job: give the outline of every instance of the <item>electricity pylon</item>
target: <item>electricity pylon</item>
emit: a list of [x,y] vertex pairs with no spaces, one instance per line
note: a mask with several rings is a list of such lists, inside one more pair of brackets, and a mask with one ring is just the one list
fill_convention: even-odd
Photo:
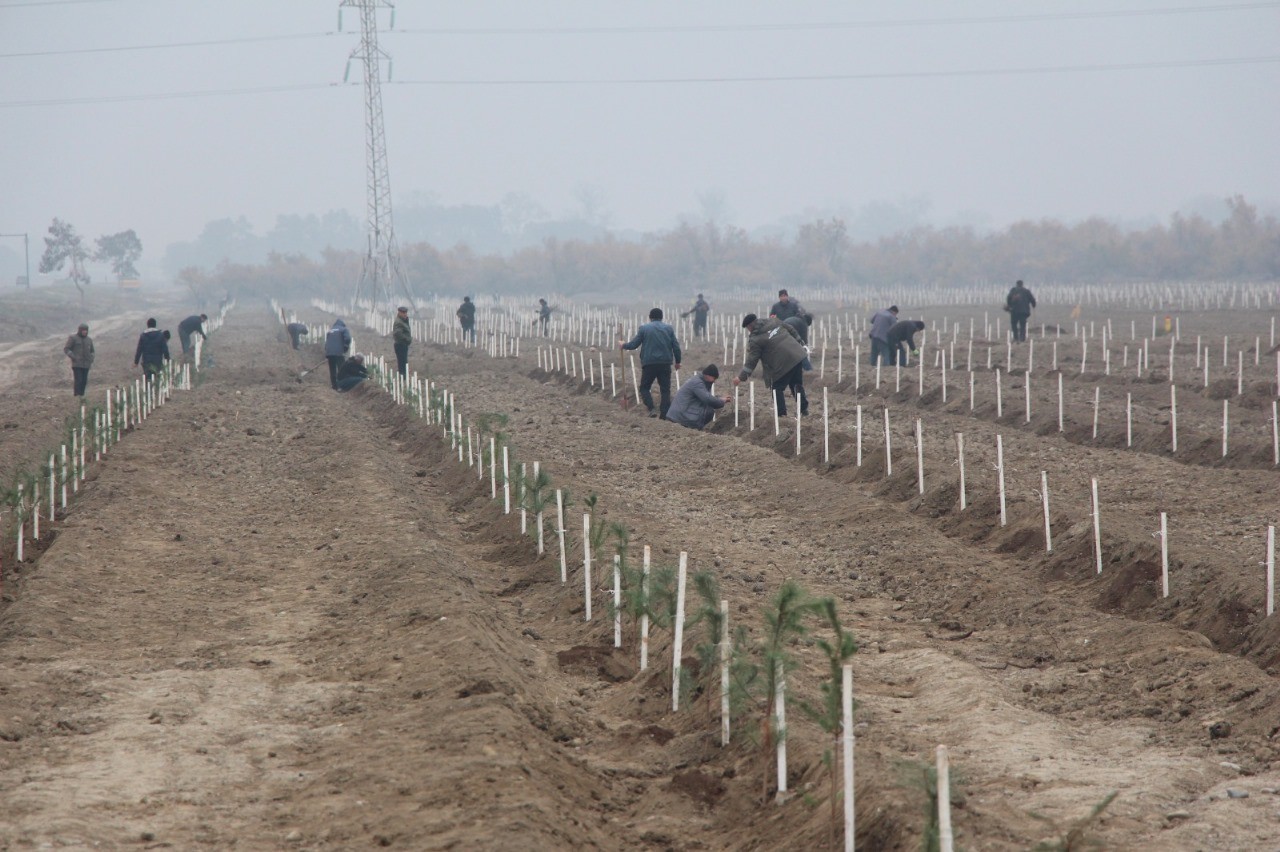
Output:
[[381,95],[380,61],[386,59],[390,70],[390,56],[377,45],[377,12],[379,8],[391,9],[391,25],[394,26],[394,5],[388,0],[340,0],[339,29],[341,29],[341,7],[353,7],[359,10],[361,21],[361,42],[349,57],[344,82],[349,76],[352,59],[363,63],[365,106],[367,176],[367,206],[368,250],[355,292],[355,302],[368,298],[376,306],[389,306],[395,295],[402,295],[412,303],[413,297],[407,281],[400,268],[398,248],[393,229],[391,194]]

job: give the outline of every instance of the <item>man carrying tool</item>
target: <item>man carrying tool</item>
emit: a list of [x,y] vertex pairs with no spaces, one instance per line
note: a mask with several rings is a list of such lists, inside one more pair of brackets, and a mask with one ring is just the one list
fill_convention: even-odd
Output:
[[747,357],[739,374],[734,380],[735,386],[748,379],[758,363],[763,362],[763,375],[765,386],[773,390],[779,416],[786,416],[785,391],[790,388],[798,401],[801,415],[807,415],[809,406],[803,385],[803,366],[807,353],[796,332],[791,326],[775,317],[760,319],[754,314],[746,314],[741,326],[748,330]]
[[[655,307],[649,313],[650,322],[640,326],[634,338],[628,342],[617,340],[622,350],[640,349],[642,370],[639,382],[639,394],[651,417],[666,417],[671,403],[671,370],[674,363],[675,370],[680,368],[681,351],[674,329],[663,321],[663,310]],[[650,390],[655,380],[658,384],[660,392],[660,408],[656,411]]]
[[167,342],[157,325],[157,319],[149,318],[146,322],[146,328],[139,338],[135,352],[134,363],[135,368],[141,364],[144,374],[149,381],[157,377],[163,368],[164,362],[170,360],[170,355]]
[[329,366],[331,387],[336,390],[338,386],[337,372],[344,362],[346,354],[350,349],[352,341],[351,335],[342,319],[336,319],[333,325],[326,335],[324,350]]
[[393,324],[393,345],[397,361],[397,371],[402,378],[407,378],[408,349],[412,340],[412,335],[408,315],[408,307],[400,306],[397,310],[397,314]]
[[713,420],[716,411],[724,407],[732,398],[727,396],[722,397],[713,395],[711,391],[714,383],[720,374],[716,364],[710,364],[697,375],[690,378],[679,388],[667,413],[666,418],[685,427],[700,430]]
[[710,308],[709,304],[705,301],[702,293],[699,293],[694,306],[688,311],[681,314],[682,318],[687,317],[691,314],[694,316],[693,331],[695,338],[701,337],[705,340],[707,337],[707,321]]

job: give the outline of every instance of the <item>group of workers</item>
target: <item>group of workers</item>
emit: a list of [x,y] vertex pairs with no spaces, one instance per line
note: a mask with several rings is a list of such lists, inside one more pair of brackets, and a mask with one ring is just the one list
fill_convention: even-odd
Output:
[[[137,342],[133,363],[135,368],[141,368],[145,378],[149,381],[153,379],[163,370],[165,362],[171,360],[168,344],[171,337],[170,330],[160,330],[156,317],[146,319],[146,325]],[[73,396],[82,397],[86,394],[89,373],[95,359],[95,348],[87,323],[81,323],[76,333],[69,336],[64,346],[63,353],[69,359],[73,374]],[[208,318],[206,314],[186,316],[177,326],[184,360],[192,348],[192,337],[198,334],[202,340],[206,338],[204,324]]]

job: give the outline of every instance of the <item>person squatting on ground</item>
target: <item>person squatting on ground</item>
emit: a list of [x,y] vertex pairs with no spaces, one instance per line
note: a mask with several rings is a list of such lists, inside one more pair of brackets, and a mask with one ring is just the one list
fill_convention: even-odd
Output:
[[905,365],[907,349],[914,355],[920,354],[914,339],[915,334],[924,330],[926,325],[923,321],[915,320],[901,320],[893,325],[890,329],[887,336],[887,344],[889,348],[889,365]]
[[327,333],[324,346],[324,351],[329,367],[331,387],[336,390],[338,386],[337,374],[340,367],[343,363],[352,343],[351,335],[342,319],[336,319],[331,328]]
[[289,335],[292,349],[299,350],[300,338],[307,335],[309,332],[307,325],[299,322],[288,323],[286,329]]
[[1036,307],[1036,300],[1030,290],[1026,288],[1022,280],[1017,280],[1014,286],[1007,295],[1004,310],[1009,311],[1011,330],[1014,341],[1026,341],[1026,328],[1032,309]]
[[146,322],[146,330],[140,335],[135,352],[134,363],[135,368],[141,364],[147,379],[151,380],[161,372],[164,362],[170,360],[170,354],[166,338],[157,326],[156,318],[149,318]]
[[476,341],[474,326],[475,320],[475,306],[469,296],[464,296],[463,302],[457,310],[456,315],[459,319],[464,342],[469,337],[472,344]]
[[89,325],[81,323],[76,334],[69,336],[63,350],[70,360],[73,373],[73,396],[84,396],[86,391],[88,374],[94,360],[95,354],[93,341],[89,336]]
[[364,355],[357,353],[350,358],[346,360],[338,370],[336,388],[340,392],[347,392],[368,377],[368,370],[364,364]]
[[757,363],[761,363],[765,386],[772,389],[779,416],[786,416],[785,390],[791,389],[799,403],[801,416],[807,415],[809,407],[803,384],[803,363],[807,354],[793,328],[775,317],[760,319],[754,314],[746,314],[741,326],[749,331],[746,359],[740,373],[734,380],[735,387],[750,377]]
[[682,318],[687,317],[691,314],[694,316],[693,331],[695,338],[701,337],[705,340],[707,337],[707,322],[710,306],[704,299],[703,293],[699,293],[694,306],[688,311],[682,314]]
[[778,301],[770,308],[770,316],[782,320],[797,316],[804,312],[799,302],[789,296],[788,292],[785,288],[778,291]]
[[403,378],[407,378],[408,351],[412,340],[411,328],[408,316],[408,307],[401,306],[397,308],[397,313],[393,325],[393,346],[397,361],[397,372]]
[[551,314],[554,308],[548,305],[544,297],[539,299],[538,317],[534,321],[535,325],[540,324],[543,337],[549,336],[549,329]]
[[[655,307],[649,313],[650,322],[640,326],[634,338],[630,342],[617,341],[623,350],[634,350],[640,347],[642,368],[639,384],[639,393],[651,417],[666,417],[671,404],[671,366],[679,369],[681,361],[681,350],[673,328],[663,321],[663,310]],[[660,409],[656,412],[650,389],[655,379],[659,385],[660,395]]]
[[698,374],[687,380],[678,390],[667,413],[666,418],[685,427],[700,430],[713,420],[716,411],[724,407],[732,398],[716,396],[712,393],[713,382],[719,377],[719,369],[714,363],[706,367]]
[[202,313],[198,315],[191,315],[181,321],[178,326],[178,332],[184,357],[191,349],[191,336],[198,333],[203,340],[208,340],[203,328],[203,324],[207,319],[207,315]]
[[871,344],[870,366],[874,367],[880,364],[890,364],[891,355],[888,340],[888,332],[896,322],[899,312],[899,308],[895,305],[877,312],[869,319],[870,329],[869,336]]

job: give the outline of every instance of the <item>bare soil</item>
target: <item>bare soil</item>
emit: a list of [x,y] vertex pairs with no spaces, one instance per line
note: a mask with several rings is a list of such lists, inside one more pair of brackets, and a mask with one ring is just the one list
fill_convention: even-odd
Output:
[[[5,548],[0,655],[0,848],[817,849],[831,843],[826,736],[796,708],[789,714],[790,796],[774,803],[772,756],[744,737],[721,749],[716,691],[697,691],[671,713],[670,632],[655,632],[649,671],[639,672],[633,625],[615,652],[603,573],[596,579],[594,620],[584,621],[579,532],[562,586],[554,535],[541,559],[478,471],[461,463],[442,434],[371,385],[334,395],[320,371],[296,381],[317,351],[291,352],[266,306],[240,306],[210,342],[217,362],[201,385],[158,410],[97,463],[51,539],[16,567]],[[466,418],[502,413],[518,463],[538,461],[573,498],[572,530],[587,494],[665,565],[687,550],[692,569],[715,572],[736,622],[761,635],[761,611],[786,577],[834,598],[861,648],[855,658],[859,848],[916,849],[924,826],[925,796],[909,781],[941,742],[951,747],[957,843],[963,848],[1016,850],[1061,838],[1113,790],[1120,794],[1088,833],[1106,849],[1260,849],[1280,847],[1280,626],[1262,613],[1261,533],[1280,516],[1277,472],[1246,446],[1235,465],[1161,449],[1159,416],[1168,385],[1104,376],[1071,381],[1072,428],[1059,434],[1055,408],[1024,422],[1019,404],[969,413],[967,388],[875,390],[830,380],[832,460],[824,461],[820,420],[804,421],[799,458],[791,420],[776,437],[762,407],[754,433],[724,415],[704,434],[653,420],[582,382],[539,370],[528,346],[518,360],[418,342],[410,363],[455,393]],[[0,388],[5,459],[55,436],[71,394],[58,340],[56,358],[25,350],[0,360],[17,366]],[[1125,447],[1122,407],[1110,410],[1105,441],[1082,436],[1098,383],[1114,404],[1132,392],[1144,442]],[[796,696],[816,701],[824,662],[807,639],[788,685]],[[1187,440],[1213,443],[1213,399],[1187,403]],[[97,337],[104,378],[137,334],[125,326]],[[1170,512],[1171,597],[1159,595],[1158,512]],[[995,434],[1004,437],[1009,523],[1000,527],[993,469]],[[1088,488],[1100,478],[1104,569],[1095,573]],[[966,434],[968,508],[959,511],[953,433]],[[1049,472],[1055,547],[1045,553],[1039,471]],[[925,490],[919,494],[912,429],[924,422]],[[863,466],[854,464],[854,406],[864,406]],[[889,406],[894,473],[885,475],[882,423]],[[55,435],[16,414],[32,398]],[[719,348],[693,344],[687,364],[719,359]],[[692,626],[683,649],[690,667],[702,627]]]

